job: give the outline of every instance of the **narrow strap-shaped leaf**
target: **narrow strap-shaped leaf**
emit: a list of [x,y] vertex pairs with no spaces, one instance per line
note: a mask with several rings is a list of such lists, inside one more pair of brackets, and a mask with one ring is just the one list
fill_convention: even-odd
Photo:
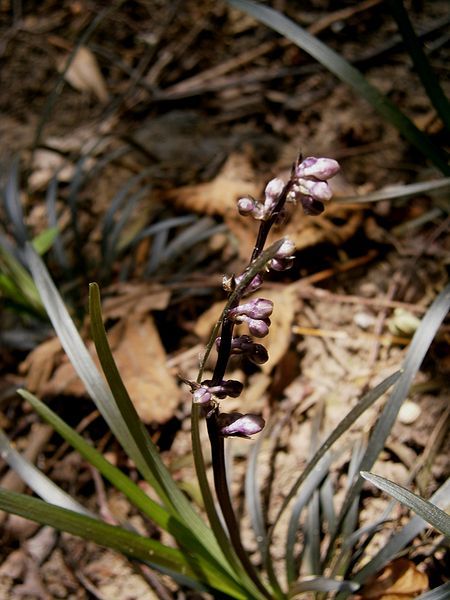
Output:
[[26,390],[18,390],[18,394],[28,401],[36,412],[47,422],[74,448],[93,466],[120,491],[126,495],[130,501],[160,527],[170,533],[170,524],[176,522],[173,516],[164,508],[153,500],[137,485],[119,469],[111,464],[107,459],[71,427],[64,422],[61,418],[35,396]]
[[[436,298],[427,311],[415,333],[404,360],[402,373],[377,422],[368,443],[367,449],[359,466],[359,470],[365,471],[371,469],[383,447],[387,438],[390,433],[401,406],[406,397],[423,360],[438,330],[450,307],[450,283]],[[345,498],[339,515],[338,522],[342,522],[346,514],[363,485],[363,481],[359,476],[353,483]],[[332,539],[327,555],[327,560],[331,558],[334,539]]]
[[0,238],[0,264],[11,278],[14,285],[25,297],[27,302],[32,310],[36,312],[40,317],[45,316],[45,311],[34,282],[25,269],[2,242]]
[[[355,196],[347,196],[335,199],[334,202],[340,204],[349,204],[373,202],[377,202],[382,200],[399,199],[416,196],[417,194],[443,191],[450,187],[450,177],[441,178],[441,179],[402,185],[391,186],[367,194]],[[444,195],[449,195],[446,191]]]
[[289,593],[289,598],[294,598],[298,595],[308,591],[313,591],[326,593],[327,592],[345,592],[343,591],[354,592],[359,588],[359,584],[349,581],[338,580],[324,577],[317,577],[309,579],[297,583],[292,586]]
[[407,50],[414,64],[415,69],[425,89],[430,100],[448,131],[450,132],[450,104],[443,90],[435,73],[432,68],[410,21],[408,13],[405,9],[402,0],[386,0],[392,14],[396,21],[404,43]]
[[155,479],[141,452],[127,427],[117,407],[112,394],[105,381],[99,372],[93,360],[81,338],[43,262],[31,247],[26,246],[26,256],[33,278],[49,317],[61,343],[68,357],[90,396],[110,428],[138,469],[146,480],[153,485],[155,483]]
[[19,160],[17,156],[13,161],[5,187],[2,194],[4,207],[12,232],[17,243],[22,247],[28,239],[28,232],[25,223],[19,191]]
[[[283,424],[280,420],[275,426],[274,422],[268,423],[258,437],[256,442],[250,451],[245,480],[245,497],[247,508],[258,546],[262,556],[266,556],[267,552],[268,542],[267,531],[264,517],[261,492],[258,477],[257,461],[263,442],[269,437],[276,440]],[[284,595],[273,564],[269,559],[265,565],[268,577],[275,594],[279,597],[283,597]]]
[[450,538],[450,516],[434,504],[424,499],[405,488],[389,480],[377,475],[363,471],[361,473],[362,477],[372,483],[380,489],[384,491],[412,510],[435,528],[446,536]]
[[[26,246],[26,255],[35,283],[47,312],[64,349],[73,366],[99,411],[106,421],[109,427],[143,476],[151,484],[160,487],[142,452],[129,430],[118,408],[112,393],[98,370],[80,336],[60,296],[53,283],[43,262],[30,246]],[[183,510],[178,515],[193,532],[199,544],[203,544],[216,559],[228,570],[229,566],[222,556],[210,531],[197,515],[186,499]],[[174,495],[179,498],[182,493],[178,490],[179,494]],[[172,498],[169,505],[173,509]]]
[[353,424],[361,415],[399,379],[401,372],[397,371],[388,377],[365,395],[361,399],[348,413],[323,443],[290,489],[279,510],[274,521],[273,527],[276,525],[287,506],[294,496],[299,488],[316,466],[320,460],[336,442]]
[[[358,520],[359,508],[359,501],[360,499],[359,494],[354,499],[352,505],[343,521],[340,533],[343,540],[348,540],[354,532]],[[334,564],[330,575],[333,577],[340,576],[345,574],[349,563],[352,557],[350,548],[343,543],[337,555],[333,559]],[[348,476],[349,488],[355,476],[366,447],[363,438],[359,438],[356,442],[353,449],[348,470]],[[331,538],[332,540],[336,532],[336,528],[332,533]]]
[[117,551],[130,557],[150,564],[154,567],[192,581],[192,586],[196,588],[196,581],[202,581],[213,588],[238,599],[247,600],[246,596],[228,585],[228,581],[204,568],[199,566],[194,556],[166,546],[155,540],[146,538],[117,526],[113,526],[92,518],[42,501],[26,495],[8,491],[0,488],[0,509],[58,529],[99,544]]
[[385,96],[378,91],[360,72],[341,56],[291,20],[273,9],[249,0],[226,0],[234,7],[246,12],[256,19],[290,40],[322,64],[340,79],[355,89],[358,94],[364,98],[386,119],[399,130],[402,135],[423,154],[428,157],[443,174],[450,175],[450,169],[446,154],[433,144],[430,138],[419,130],[408,117],[404,114]]
[[450,596],[450,581],[440,586],[423,594],[416,598],[416,600],[447,600]]
[[96,516],[79,503],[52,481],[26,458],[14,449],[2,429],[0,429],[0,452],[1,456],[7,463],[32,490],[44,500],[53,504],[76,512],[80,514],[88,515],[92,517]]
[[[411,543],[411,541],[427,527],[427,523],[420,517],[416,515],[410,519],[410,521],[391,537],[372,559],[359,570],[354,577],[355,581],[362,583],[379,571],[395,557],[400,552]],[[440,507],[448,506],[448,500],[450,496],[450,477],[432,496],[429,501]]]
[[[224,578],[228,576],[221,566],[215,562],[213,557],[204,546],[200,544],[193,534],[182,522],[153,500],[137,485],[132,481],[119,469],[114,466],[102,456],[99,452],[71,427],[67,424],[46,405],[35,396],[25,390],[18,390],[19,394],[32,405],[33,409],[46,421],[74,448],[93,466],[134,504],[142,513],[146,515],[161,528],[170,533],[185,550],[189,551],[194,547],[198,555],[199,565],[206,559],[213,567],[215,563]],[[48,501],[52,500],[39,494]],[[32,488],[38,493],[37,488]],[[71,508],[68,504],[65,508]]]
[[44,230],[32,239],[32,244],[37,253],[42,256],[51,248],[55,240],[58,235],[58,227],[52,227]]
[[167,507],[171,508],[175,515],[185,523],[198,539],[198,544],[204,545],[224,566],[229,567],[212,532],[205,524],[194,510],[186,497],[176,484],[160,457],[158,450],[149,437],[139,418],[121,378],[109,346],[102,319],[99,288],[96,284],[90,284],[90,310],[92,334],[100,362],[111,390],[113,397],[121,416],[146,463],[150,468],[157,490]]
[[321,459],[303,482],[293,505],[288,525],[288,529],[286,539],[286,548],[285,553],[287,581],[290,587],[298,576],[298,568],[296,564],[296,557],[294,551],[301,513],[311,499],[312,496],[328,473],[332,461],[334,457],[328,454]]

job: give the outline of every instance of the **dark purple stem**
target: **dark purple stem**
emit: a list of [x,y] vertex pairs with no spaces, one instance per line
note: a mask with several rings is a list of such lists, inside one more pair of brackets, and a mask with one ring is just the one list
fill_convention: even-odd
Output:
[[217,425],[217,420],[219,409],[216,407],[213,412],[207,419],[207,427],[211,446],[214,483],[217,497],[229,534],[234,549],[248,575],[261,593],[270,600],[271,596],[261,582],[242,544],[240,534],[239,526],[235,516],[229,492],[226,476],[226,471],[224,447],[224,438],[220,435]]

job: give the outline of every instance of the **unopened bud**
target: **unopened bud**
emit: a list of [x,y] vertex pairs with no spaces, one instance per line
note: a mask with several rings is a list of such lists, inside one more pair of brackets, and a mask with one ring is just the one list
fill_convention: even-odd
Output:
[[212,380],[206,380],[202,382],[202,386],[206,387],[209,393],[214,394],[217,398],[222,399],[228,396],[233,397],[238,397],[241,393],[243,388],[243,384],[236,380],[226,380],[217,385],[212,386]]
[[193,402],[197,404],[205,404],[210,402],[212,398],[211,392],[209,391],[207,387],[201,386],[193,392]]
[[323,181],[327,180],[336,175],[340,169],[339,163],[333,159],[327,158],[322,158],[308,157],[301,162],[298,166],[295,173],[298,178],[314,178]]
[[[243,295],[247,295],[255,291],[260,288],[263,282],[263,278],[262,275],[258,274],[246,285]],[[245,274],[245,273],[234,278],[236,286],[240,284]]]
[[275,178],[270,180],[266,186],[265,191],[265,195],[273,198],[278,199],[283,190],[285,185],[284,181],[279,178]]
[[217,418],[218,422],[219,432],[223,437],[231,437],[229,436],[248,438],[252,435],[258,433],[263,429],[265,422],[263,418],[258,415],[250,414],[244,414],[237,413],[220,413]]
[[270,260],[268,266],[271,269],[275,271],[280,272],[288,270],[292,267],[295,258],[291,256],[292,257],[280,258],[275,258]]
[[282,244],[277,251],[275,255],[275,258],[286,258],[292,256],[292,255],[295,251],[295,245],[289,238],[285,238]]
[[319,201],[315,199],[310,196],[302,196],[301,201],[302,207],[305,214],[306,215],[316,216],[320,214],[324,211],[324,205]]
[[298,189],[301,194],[308,196],[310,196],[316,200],[324,202],[328,202],[332,196],[332,192],[327,182],[323,181],[317,181],[305,179],[298,179]]
[[272,314],[273,308],[273,302],[269,300],[261,298],[257,298],[247,303],[238,306],[230,310],[228,316],[233,319],[235,319],[241,315],[245,315],[253,319],[263,319],[268,317]]
[[259,365],[266,363],[270,359],[266,348],[262,344],[254,343],[251,348],[247,354],[248,359],[253,363]]
[[254,198],[250,197],[243,197],[239,199],[237,204],[239,213],[244,216],[248,216],[248,215],[252,214],[255,209],[256,204],[256,200]]
[[[231,348],[231,354],[244,354],[252,363],[260,365],[268,361],[269,356],[265,347],[261,344],[254,342],[250,336],[246,335],[232,337]],[[216,344],[217,350],[220,346],[221,339],[219,336],[216,340]]]
[[269,332],[270,323],[270,319],[254,319],[242,317],[244,321],[245,320],[248,326],[250,333],[255,336],[261,338],[266,336]]

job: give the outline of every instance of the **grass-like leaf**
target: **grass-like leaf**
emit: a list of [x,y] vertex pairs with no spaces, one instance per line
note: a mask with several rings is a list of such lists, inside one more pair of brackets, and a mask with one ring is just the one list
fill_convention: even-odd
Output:
[[0,262],[1,276],[0,287],[6,296],[10,297],[14,303],[26,310],[42,318],[45,316],[45,311],[35,284],[30,276],[23,266],[0,240]]
[[[151,444],[149,439],[140,447],[127,425],[112,393],[97,369],[77,330],[42,261],[30,246],[26,247],[26,255],[36,284],[49,317],[68,356],[91,397],[110,428],[145,479],[157,489],[161,487],[161,475],[165,468],[155,450],[152,461],[159,461],[157,477],[152,471],[148,462]],[[171,476],[167,473],[164,477],[173,492],[160,491],[169,502],[167,508],[191,530],[197,539],[198,545],[204,545],[214,560],[221,564],[223,569],[233,578],[233,573],[223,556],[212,533],[195,512],[185,497],[172,481],[170,485],[167,479]],[[177,505],[183,508],[179,513],[175,510]],[[145,433],[141,429],[140,440]],[[128,410],[128,416],[132,413]]]
[[276,525],[287,506],[310,473],[314,470],[321,459],[330,449],[336,442],[371,405],[377,400],[400,378],[401,372],[397,371],[385,379],[372,390],[365,395],[361,399],[348,413],[323,443],[308,463],[305,469],[294,483],[284,500],[275,518],[273,527]]
[[58,227],[52,227],[43,231],[32,240],[33,247],[38,254],[42,256],[51,248],[55,240],[58,235]]
[[330,592],[354,592],[359,588],[359,584],[349,581],[338,580],[324,577],[316,577],[299,582],[293,585],[289,593],[289,598],[293,598],[308,591],[313,591],[325,593]]
[[25,225],[19,191],[19,160],[16,158],[13,163],[8,176],[7,182],[2,194],[4,207],[12,232],[17,243],[20,245],[24,245],[28,238],[28,233]]
[[160,458],[159,452],[149,437],[139,418],[121,378],[109,346],[102,320],[99,287],[95,284],[90,284],[90,310],[92,334],[100,362],[122,419],[147,464],[150,468],[155,488],[168,509],[188,527],[197,539],[197,544],[206,548],[214,559],[221,563],[231,576],[233,572],[212,532],[205,524],[194,510],[186,497],[178,487]]
[[143,561],[163,571],[175,575],[179,575],[186,580],[195,588],[198,580],[234,598],[246,600],[247,596],[230,586],[227,580],[217,575],[215,571],[197,563],[194,555],[189,555],[177,549],[168,547],[155,540],[143,537],[120,527],[110,525],[92,518],[42,501],[26,495],[8,491],[0,488],[0,509],[55,528],[94,542],[117,551],[129,557]]
[[375,485],[375,486],[384,491],[412,510],[435,528],[446,536],[450,538],[450,516],[434,504],[424,499],[405,488],[389,480],[374,474],[362,471],[361,473],[362,477]]
[[[403,365],[402,373],[377,422],[368,443],[367,449],[362,459],[358,469],[364,471],[371,469],[383,447],[390,433],[401,406],[408,394],[409,390],[427,352],[438,330],[450,307],[450,283],[436,298],[421,321],[406,354]],[[337,523],[341,524],[361,489],[363,482],[362,478],[357,478],[346,495]],[[334,540],[332,538],[327,555],[327,560],[331,559]]]
[[43,262],[30,246],[26,246],[26,253],[27,260],[35,283],[48,315],[66,353],[74,368],[99,411],[116,437],[145,479],[152,484],[155,479],[140,450],[127,427],[115,402],[113,396],[104,379],[100,374],[93,360],[81,338]]
[[394,186],[390,186],[386,189],[382,189],[368,194],[356,196],[348,196],[334,199],[334,202],[341,204],[349,204],[373,202],[377,202],[383,200],[388,200],[403,199],[416,196],[418,194],[435,192],[447,190],[450,186],[450,178],[446,177],[440,179],[424,182]]
[[[75,449],[93,466],[134,504],[138,508],[156,524],[163,529],[175,534],[176,519],[165,509],[153,500],[137,485],[119,469],[112,465],[109,461],[70,426],[65,423],[61,418],[35,396],[26,390],[18,390],[19,395],[28,401],[41,418],[51,425],[58,434]],[[33,490],[43,497],[34,487]]]
[[[46,201],[45,199],[49,228],[58,230],[57,199],[58,195],[58,179],[56,173],[49,182],[46,193]],[[52,249],[52,251],[59,265],[66,271],[69,269],[69,262],[64,247],[61,233],[58,233],[55,238]]]
[[[258,477],[257,467],[258,465],[258,457],[264,442],[267,438],[276,439],[278,435],[282,422],[272,423],[267,424],[263,430],[259,435],[249,454],[247,469],[245,480],[245,499],[251,523],[261,555],[266,555],[268,540],[267,533],[262,502],[262,497]],[[267,573],[270,583],[274,591],[277,595],[282,597],[283,593],[274,568],[271,562],[266,564]]]
[[392,14],[396,21],[404,43],[407,50],[414,64],[415,69],[425,89],[430,100],[448,131],[450,132],[450,104],[432,68],[410,21],[408,13],[405,9],[402,0],[387,0],[387,4]]
[[[372,559],[359,570],[354,577],[355,581],[362,583],[379,571],[395,557],[400,552],[411,543],[411,541],[427,527],[427,523],[420,517],[415,515],[401,530],[394,534]],[[430,497],[430,502],[440,507],[444,507],[448,506],[448,500],[450,496],[450,478]]]
[[329,454],[321,459],[302,484],[294,503],[289,520],[286,541],[286,549],[285,554],[286,566],[286,570],[288,585],[292,584],[298,576],[299,562],[294,552],[295,543],[299,527],[300,517],[303,510],[309,503],[314,493],[319,487],[321,483],[327,475],[332,461],[336,457]]
[[0,453],[2,457],[7,463],[32,490],[44,500],[53,504],[76,512],[80,514],[95,516],[52,481],[25,457],[23,456],[13,448],[4,432],[0,428]]
[[401,134],[424,155],[428,157],[443,174],[450,175],[450,168],[446,154],[433,144],[430,138],[419,130],[408,117],[404,114],[385,96],[378,91],[360,72],[341,56],[297,24],[273,9],[249,0],[227,0],[229,4],[247,13],[291,41],[313,57],[341,80],[349,85],[389,122],[398,129]]
[[440,586],[417,597],[416,600],[447,600],[450,596],[450,581]]

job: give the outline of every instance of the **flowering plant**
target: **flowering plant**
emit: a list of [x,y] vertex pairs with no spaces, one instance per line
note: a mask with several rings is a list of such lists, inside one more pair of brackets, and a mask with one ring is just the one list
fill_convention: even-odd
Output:
[[[265,527],[256,475],[257,451],[269,427],[260,415],[221,411],[221,399],[241,395],[243,383],[225,378],[230,356],[238,354],[260,366],[269,359],[265,346],[252,338],[264,339],[269,330],[273,303],[263,298],[246,298],[261,287],[266,272],[288,269],[293,264],[294,244],[284,238],[264,249],[270,230],[290,204],[300,203],[306,215],[319,214],[332,196],[328,181],[340,169],[333,159],[309,157],[295,163],[287,182],[274,178],[266,187],[263,202],[248,197],[238,200],[238,211],[261,222],[250,262],[242,273],[223,279],[228,301],[207,345],[196,381],[187,381],[192,391],[192,451],[209,526],[175,482],[139,418],[116,367],[103,324],[98,285],[90,285],[90,311],[92,335],[105,378],[99,373],[44,265],[31,246],[26,247],[27,260],[42,301],[68,357],[105,420],[142,477],[153,489],[157,499],[153,499],[35,396],[24,390],[19,392],[50,425],[136,507],[147,518],[171,536],[172,544],[139,535],[129,524],[109,525],[58,487],[14,449],[0,429],[0,454],[41,499],[0,489],[0,508],[107,546],[174,579],[180,586],[213,593],[216,598],[255,599],[288,599],[309,591],[339,594],[340,598],[355,590],[395,556],[424,528],[424,521],[411,519],[366,565],[358,565],[368,542],[388,517],[357,530],[357,508],[363,476],[402,501],[444,533],[450,530],[447,516],[435,506],[444,503],[450,487],[449,481],[432,496],[432,504],[387,481],[368,473],[380,453],[404,398],[431,342],[450,305],[450,285],[442,291],[427,312],[412,341],[401,370],[393,374],[358,401],[321,445],[314,443],[314,452],[305,468],[284,496],[282,504],[269,527]],[[244,547],[228,486],[224,448],[225,438],[248,438],[260,433],[250,458],[246,486],[250,515],[260,550],[262,567],[258,570]],[[350,461],[349,476],[350,485],[338,514],[329,513],[334,501],[329,491],[328,470],[333,458],[330,449],[350,427],[383,393],[396,384],[365,447],[361,443]],[[271,546],[274,530],[292,500],[285,550],[286,580],[282,582],[272,559]],[[308,546],[312,566],[306,579],[300,569],[304,548],[296,549],[296,539],[302,510],[307,508],[310,527]],[[220,516],[207,477],[200,436],[203,417],[206,422],[211,449],[215,491],[220,510]],[[218,352],[211,379],[204,379],[205,364],[214,347]],[[325,498],[326,528],[320,520],[317,497]],[[244,323],[251,334],[233,335],[236,323]],[[323,533],[324,553],[315,541]]]

